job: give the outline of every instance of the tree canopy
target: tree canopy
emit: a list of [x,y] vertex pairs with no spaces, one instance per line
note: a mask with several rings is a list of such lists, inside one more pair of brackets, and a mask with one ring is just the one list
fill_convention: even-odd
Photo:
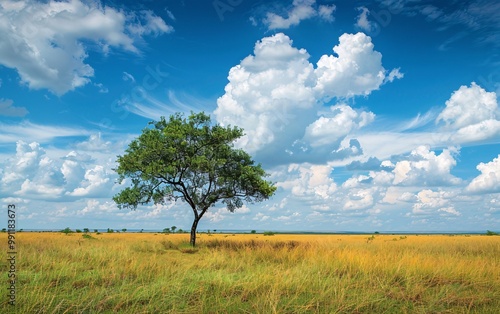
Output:
[[118,174],[120,183],[128,177],[132,184],[113,197],[119,208],[132,208],[152,202],[158,204],[179,200],[185,201],[191,208],[194,214],[190,243],[195,247],[196,241],[196,229],[199,221],[210,207],[221,201],[232,212],[247,202],[251,203],[265,200],[274,194],[276,188],[273,183],[264,179],[267,175],[260,164],[255,164],[250,155],[243,150],[234,148],[234,142],[243,135],[243,130],[237,127],[213,125],[209,116],[202,112],[197,114],[192,113],[187,119],[180,113],[170,116],[168,121],[163,117],[158,121],[148,123],[154,127],[146,127],[140,136],[131,142],[124,155],[117,158],[118,166],[115,170]]

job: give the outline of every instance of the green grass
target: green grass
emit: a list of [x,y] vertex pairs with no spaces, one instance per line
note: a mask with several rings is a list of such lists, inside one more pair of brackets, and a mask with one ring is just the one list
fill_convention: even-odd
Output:
[[[310,235],[295,236],[279,234],[269,238],[253,234],[226,237],[222,235],[199,235],[197,248],[191,248],[187,242],[189,235],[116,234],[106,233],[86,239],[79,235],[17,233],[18,246],[17,267],[18,273],[16,313],[466,313],[497,313],[500,306],[500,237],[472,236],[409,236],[405,238],[397,236],[375,236],[368,242],[366,236]],[[0,305],[0,313],[8,313],[11,308],[4,293]],[[0,272],[7,272],[6,259],[0,262]],[[5,235],[0,241],[6,241]]]

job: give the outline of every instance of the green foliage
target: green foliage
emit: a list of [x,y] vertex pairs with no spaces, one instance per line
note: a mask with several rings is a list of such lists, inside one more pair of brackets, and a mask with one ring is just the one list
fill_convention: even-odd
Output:
[[89,234],[85,233],[81,236],[85,239],[90,239],[88,240],[92,239],[96,239]]
[[251,230],[251,234],[256,234],[256,230]]
[[170,228],[164,228],[163,231],[163,233],[167,233],[166,234],[170,233]]
[[68,234],[73,233],[73,231],[68,227],[60,231],[63,233],[67,235],[70,235]]
[[115,231],[112,229],[108,228],[107,231],[107,233],[112,233]]
[[78,229],[74,230],[77,232],[75,233],[82,233],[82,230]]
[[89,233],[89,228],[84,228],[83,231],[85,233]]
[[6,228],[2,228],[1,232],[7,232]]
[[139,206],[150,203],[161,204],[174,200],[182,200],[188,203],[195,215],[191,232],[191,244],[195,245],[196,230],[198,222],[208,209],[221,200],[231,212],[243,206],[243,202],[263,201],[275,193],[276,187],[270,182],[263,179],[267,175],[260,164],[256,165],[249,154],[242,150],[233,148],[234,142],[243,135],[243,130],[237,127],[212,125],[209,115],[202,113],[193,113],[186,119],[180,113],[170,116],[168,121],[163,117],[158,121],[149,122],[152,127],[145,128],[140,136],[131,142],[124,155],[117,158],[118,166],[115,170],[119,176],[119,183],[127,178],[131,179],[131,185],[113,197],[119,208],[128,208],[135,209]]
[[124,228],[123,227],[122,232],[126,232],[127,230],[128,229]]
[[499,233],[493,231],[487,230],[486,235],[488,236],[492,236],[499,235]]
[[271,231],[267,231],[262,234],[265,236],[274,236],[275,234],[275,233]]

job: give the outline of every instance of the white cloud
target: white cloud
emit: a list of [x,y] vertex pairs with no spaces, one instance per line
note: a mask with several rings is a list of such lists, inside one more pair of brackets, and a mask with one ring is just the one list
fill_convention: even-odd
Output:
[[28,85],[32,89],[48,89],[57,95],[61,95],[90,82],[90,78],[94,76],[94,69],[84,62],[88,55],[85,42],[91,42],[101,46],[102,52],[107,54],[111,46],[135,53],[140,52],[134,43],[144,35],[156,35],[172,31],[171,27],[166,25],[164,21],[149,11],[142,11],[137,14],[129,13],[106,6],[102,6],[96,1],[85,1],[77,0],[40,2],[32,0],[12,1],[7,0],[0,3],[0,36],[5,39],[4,45],[0,46],[0,64],[17,70],[22,82]]
[[373,49],[370,37],[363,34],[345,34],[340,37],[340,44],[334,47],[338,57],[324,55],[319,59],[317,69],[308,61],[309,55],[306,50],[293,47],[291,38],[281,33],[266,37],[256,43],[253,54],[245,58],[241,63],[230,70],[224,95],[217,100],[217,108],[214,113],[218,122],[228,125],[237,125],[245,129],[246,135],[237,144],[253,154],[265,147],[270,155],[281,154],[286,150],[296,158],[308,150],[309,143],[302,144],[305,132],[307,141],[315,137],[315,145],[336,143],[336,147],[329,147],[329,152],[317,152],[315,156],[329,156],[330,151],[339,156],[346,157],[352,146],[359,146],[356,141],[346,146],[350,149],[341,151],[339,144],[347,133],[336,134],[333,125],[350,116],[356,120],[349,122],[354,130],[359,129],[373,120],[373,113],[356,111],[347,106],[335,106],[333,115],[318,119],[315,113],[321,111],[324,103],[329,101],[332,97],[347,98],[359,95],[368,95],[386,81],[386,71],[381,64],[381,54]]
[[450,207],[443,207],[438,210],[438,212],[443,212],[445,216],[446,215],[450,215],[459,216],[462,214],[455,209],[456,208]]
[[195,97],[187,95],[182,95],[183,99],[181,101],[174,91],[167,91],[167,97],[168,101],[163,100],[150,94],[147,90],[141,87],[137,87],[133,97],[126,96],[119,100],[119,104],[124,106],[127,111],[146,118],[155,120],[159,120],[161,116],[168,116],[180,112],[188,114],[192,111],[196,112],[202,110],[207,107],[207,102],[204,100],[195,98]]
[[84,180],[80,183],[80,187],[77,188],[72,191],[67,193],[68,195],[80,197],[95,197],[109,194],[108,192],[111,188],[112,181],[110,182],[109,174],[101,165],[95,165],[94,168],[86,170],[84,177]]
[[173,31],[173,27],[166,24],[164,20],[157,16],[151,11],[147,10],[142,10],[137,13],[130,13],[130,16],[126,16],[128,20],[135,20],[135,23],[129,23],[126,28],[128,29],[130,33],[140,37],[144,35],[151,35],[156,36],[160,35],[164,33],[168,33]]
[[58,126],[42,125],[32,123],[27,121],[16,124],[12,124],[0,123],[0,127],[2,128],[2,132],[0,135],[0,143],[14,143],[21,138],[27,142],[31,142],[35,141],[40,143],[44,143],[60,137],[81,136],[86,136],[91,133],[86,130],[82,129]]
[[368,20],[369,10],[365,7],[358,7],[357,10],[361,12],[360,13],[357,18],[356,24],[355,25],[362,30],[368,33],[374,32],[377,28],[378,24],[371,22]]
[[481,173],[480,175],[474,178],[466,188],[466,191],[472,193],[477,193],[481,194],[486,193],[500,193],[500,154],[498,157],[487,163],[481,163],[476,167]]
[[451,98],[446,103],[446,107],[439,115],[436,121],[437,122],[443,121],[448,129],[459,130],[462,128],[471,126],[489,120],[496,120],[499,116],[498,106],[495,92],[487,92],[473,81],[470,87],[462,86],[452,94]]
[[[351,97],[359,95],[369,95],[372,91],[377,90],[387,80],[386,71],[382,65],[382,54],[374,50],[374,46],[370,37],[361,32],[356,34],[344,34],[340,36],[338,45],[333,48],[337,56],[329,55],[323,55],[317,63],[317,68],[315,71],[317,78],[315,89],[323,98],[330,99],[334,97]],[[402,75],[398,71],[393,74],[392,79]]]
[[500,133],[500,112],[498,107],[497,96],[495,92],[488,92],[473,81],[470,87],[462,86],[456,91],[452,93],[450,99],[446,101],[446,106],[436,119],[436,123],[444,122],[443,135],[446,135],[448,141],[455,144],[462,144],[485,141],[497,137]]
[[462,181],[450,173],[451,169],[456,165],[456,161],[453,157],[453,154],[457,152],[454,148],[444,149],[441,154],[437,155],[427,146],[419,146],[417,149],[413,150],[407,160],[402,160],[396,163],[394,170],[393,168],[394,178],[393,184],[398,185],[412,185],[423,186],[446,185],[454,185],[458,184]]
[[305,131],[305,140],[311,143],[312,147],[339,142],[353,131],[361,128],[372,122],[376,116],[371,112],[357,111],[345,104],[341,104],[330,107],[331,113],[321,117],[308,126]]
[[320,17],[322,19],[329,22],[333,22],[334,20],[333,14],[336,9],[336,6],[334,5],[320,5],[318,9],[318,14]]
[[320,5],[318,9],[315,8],[316,0],[294,0],[291,9],[284,14],[288,17],[283,17],[275,13],[268,12],[263,22],[267,26],[269,30],[278,29],[287,29],[298,24],[302,21],[317,16],[326,21],[330,22],[334,21],[333,14],[335,10],[335,5]]
[[398,68],[391,70],[391,71],[386,77],[384,83],[387,82],[392,82],[396,79],[401,79],[404,77],[404,73],[402,73],[400,72],[400,68]]
[[101,133],[96,133],[98,134],[91,134],[88,140],[79,143],[75,146],[79,149],[87,151],[105,151],[110,149],[111,143],[110,141],[103,141],[101,137]]
[[28,110],[26,108],[22,107],[17,107],[13,105],[13,101],[9,99],[1,99],[0,97],[0,116],[8,116],[19,117],[23,117],[28,114]]
[[336,191],[337,187],[330,175],[334,168],[326,165],[292,164],[287,168],[287,179],[277,183],[277,186],[291,191],[292,195],[300,197],[311,197],[324,200],[330,198],[332,194]]
[[28,199],[52,200],[57,199],[62,200],[74,197],[110,197],[115,189],[114,179],[118,176],[110,169],[114,166],[114,160],[108,155],[112,152],[95,152],[92,157],[78,149],[70,151],[64,150],[57,150],[49,155],[43,147],[37,142],[28,143],[18,140],[16,147],[16,154],[10,158],[1,162],[3,170],[0,174],[0,188],[2,195],[7,196],[14,195]]
[[[300,138],[302,134],[287,134],[283,133],[285,128],[297,114],[313,116],[310,110],[305,111],[314,105],[315,101],[312,89],[314,82],[313,66],[307,61],[309,56],[305,50],[292,47],[292,42],[288,36],[280,33],[273,36],[264,38],[255,45],[254,54],[247,57],[238,65],[231,69],[228,76],[229,82],[225,88],[225,94],[217,100],[218,106],[214,113],[218,121],[226,125],[237,125],[243,128],[246,134],[240,141],[240,145],[245,147],[249,152],[254,152],[275,141],[277,137],[282,136],[295,135],[295,139]],[[302,122],[303,128],[307,125]]]
[[449,213],[452,211],[449,206],[444,207],[449,204],[450,200],[454,195],[453,193],[442,191],[434,191],[426,189],[421,191],[417,194],[417,203],[414,203],[412,213],[416,215],[427,215],[432,213],[436,210],[441,210]]

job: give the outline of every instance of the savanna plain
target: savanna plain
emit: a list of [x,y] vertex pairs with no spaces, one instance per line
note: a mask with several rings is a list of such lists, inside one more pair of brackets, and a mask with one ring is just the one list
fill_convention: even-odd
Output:
[[[500,236],[476,235],[293,235],[279,234],[268,236],[261,234],[198,234],[196,249],[189,247],[189,234],[135,233],[70,234],[21,232],[16,234],[17,250],[16,306],[8,305],[7,282],[1,294],[0,313],[17,313],[500,313]],[[7,260],[3,258],[0,264],[5,283],[7,279]],[[0,236],[1,243],[7,243],[7,233]]]

